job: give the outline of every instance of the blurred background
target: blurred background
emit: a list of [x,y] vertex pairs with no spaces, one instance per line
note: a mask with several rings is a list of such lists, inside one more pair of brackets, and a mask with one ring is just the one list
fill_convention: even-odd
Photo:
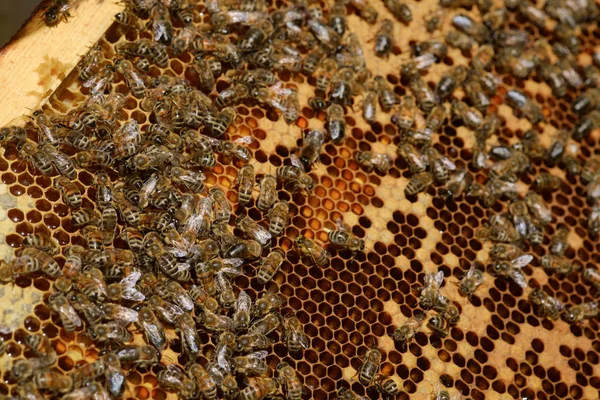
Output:
[[35,8],[42,0],[0,0],[0,46],[4,46],[17,31],[29,16]]

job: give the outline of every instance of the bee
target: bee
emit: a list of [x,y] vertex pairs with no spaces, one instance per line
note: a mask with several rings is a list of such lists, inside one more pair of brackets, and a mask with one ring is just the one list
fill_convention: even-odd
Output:
[[374,383],[376,390],[386,396],[396,396],[400,393],[400,389],[398,385],[394,379],[388,376],[380,375],[382,374],[377,374],[374,380]]
[[452,162],[446,157],[439,154],[435,148],[430,147],[425,150],[425,153],[429,160],[429,164],[433,175],[438,182],[442,183],[446,183],[449,178],[449,171],[455,170],[456,168],[453,162]]
[[426,28],[429,33],[432,33],[437,30],[441,29],[445,18],[445,14],[443,10],[436,10],[423,18],[426,23]]
[[483,272],[475,267],[477,266],[472,266],[463,277],[457,284],[459,292],[462,296],[471,296],[483,282]]
[[70,16],[70,12],[69,11],[73,5],[74,0],[51,0],[48,6],[45,10],[42,16],[46,25],[50,27],[56,26],[62,18],[66,22]]
[[468,69],[464,66],[460,65],[451,69],[448,73],[443,76],[439,82],[436,87],[436,92],[440,99],[444,99],[449,96],[453,93],[455,89],[464,83],[468,75]]
[[248,384],[239,394],[240,400],[258,400],[269,397],[278,393],[280,389],[280,383],[275,379],[263,377],[251,377],[247,378]]
[[436,314],[429,319],[427,325],[432,331],[436,333],[443,338],[447,336],[449,331],[449,322],[445,319],[440,314]]
[[410,341],[420,329],[422,323],[425,318],[426,314],[416,314],[416,315],[406,320],[406,322],[394,330],[393,336],[394,340],[401,343],[406,343]]
[[97,359],[96,361],[83,365],[75,370],[70,375],[73,381],[73,388],[79,388],[90,383],[105,373],[106,369],[106,365],[102,359]]
[[262,251],[262,247],[260,243],[254,240],[237,240],[223,255],[229,258],[252,259],[257,258],[261,255]]
[[234,103],[241,102],[239,101],[243,100],[248,97],[250,93],[247,85],[240,83],[232,86],[220,92],[215,102],[216,106],[222,108]]
[[468,35],[474,39],[479,43],[484,43],[489,39],[490,33],[488,28],[482,23],[475,22],[474,20],[467,16],[463,14],[458,14],[453,17],[452,21],[452,25],[460,31]]
[[194,59],[193,68],[196,73],[198,77],[199,84],[199,88],[208,93],[213,87],[215,82],[214,78],[215,78],[209,66],[204,54],[198,54]]
[[69,157],[60,151],[50,144],[46,143],[40,147],[39,151],[43,154],[49,159],[60,174],[69,179],[74,179],[77,175],[73,162],[69,158]]
[[173,39],[173,26],[171,20],[169,11],[165,5],[160,2],[152,7],[151,15],[152,21],[152,30],[154,41],[162,43],[166,45],[170,44]]
[[594,318],[598,315],[598,301],[592,301],[584,303],[568,308],[565,313],[565,318],[567,322],[572,323],[582,323],[585,319]]
[[381,352],[374,344],[373,347],[367,350],[363,358],[363,362],[358,371],[358,378],[360,383],[365,386],[369,386],[374,380],[379,370],[380,365],[382,358]]
[[103,93],[110,90],[114,77],[115,67],[111,64],[107,64],[99,71],[90,77],[83,83],[83,87],[89,88],[90,94],[93,96]]
[[209,195],[212,200],[213,209],[215,222],[228,222],[230,218],[232,212],[230,204],[226,197],[224,192],[217,186],[213,186],[209,191]]
[[549,223],[553,220],[551,210],[544,202],[541,196],[536,193],[532,192],[528,192],[525,197],[525,201],[532,215],[539,221],[544,225]]
[[392,165],[392,161],[390,157],[385,154],[382,154],[364,151],[360,151],[355,154],[355,159],[361,166],[365,167],[368,171],[372,171],[374,169],[381,173],[386,173]]
[[564,256],[562,256],[551,254],[547,254],[540,259],[540,263],[543,268],[550,270],[556,273],[561,275],[565,275],[582,268],[579,264],[573,263]]
[[536,288],[530,293],[529,297],[529,301],[538,306],[539,306],[542,316],[547,317],[553,320],[557,320],[564,309],[563,304],[557,299],[545,293],[543,290]]
[[199,354],[201,341],[197,331],[195,327],[195,323],[191,315],[187,313],[183,313],[176,316],[174,321],[175,325],[175,329],[179,334],[181,343],[185,353],[192,359],[196,358]]
[[59,244],[57,240],[45,232],[35,232],[23,238],[23,246],[28,247],[33,247],[41,251],[52,255],[56,255],[59,251]]
[[217,145],[215,151],[219,153],[228,158],[235,157],[243,162],[249,162],[251,158],[251,154],[247,147],[241,146],[244,144],[250,144],[253,140],[252,136],[246,136],[237,139],[233,141],[220,141]]
[[55,393],[60,393],[64,394],[70,391],[73,383],[71,377],[55,371],[49,370],[35,372],[33,379],[33,383],[35,387],[39,390],[46,390]]
[[148,307],[143,307],[138,312],[138,323],[144,334],[144,337],[147,343],[151,344],[160,352],[166,349],[168,342],[166,337],[164,328],[152,310]]
[[332,29],[338,34],[343,37],[347,27],[347,23],[346,19],[347,13],[346,5],[340,1],[335,1],[330,10],[329,15],[329,24]]
[[343,387],[337,391],[337,399],[342,400],[365,400],[368,398],[361,396],[360,396],[350,389]]
[[376,34],[375,43],[375,55],[379,57],[388,57],[394,43],[393,34],[393,28],[394,26],[392,21],[388,19],[383,19],[381,23],[380,27]]
[[579,141],[585,138],[589,135],[592,130],[597,129],[600,125],[600,110],[593,110],[588,114],[580,118],[572,133],[573,140]]
[[231,309],[235,304],[236,300],[234,291],[230,281],[225,275],[224,271],[218,271],[215,276],[215,284],[216,290],[218,294],[218,300],[220,305],[225,309]]
[[377,20],[378,16],[378,12],[376,10],[368,1],[364,0],[351,0],[350,3],[352,7],[356,9],[358,14],[360,18],[364,20],[370,24],[374,24]]
[[[254,322],[249,329],[248,334],[251,335],[267,335],[277,329],[281,323],[279,315],[272,313],[266,315],[262,318]],[[301,327],[300,326],[300,331],[303,334]],[[284,333],[285,336],[285,330]],[[296,336],[293,337],[296,338]]]
[[186,366],[186,370],[189,377],[194,380],[196,385],[198,389],[205,399],[210,400],[216,400],[217,392],[217,386],[214,380],[204,367],[197,363],[193,363]]
[[268,214],[269,222],[269,231],[273,236],[277,236],[281,234],[285,228],[288,222],[289,216],[289,203],[286,201],[277,201],[269,212]]
[[187,376],[180,368],[173,364],[171,364],[156,374],[156,379],[161,386],[168,390],[175,390],[181,398],[188,399],[197,398],[198,396],[196,383]]
[[205,330],[214,332],[233,331],[234,329],[234,323],[232,319],[224,315],[216,314],[211,311],[205,310],[198,318],[198,322]]
[[600,103],[600,88],[588,88],[585,92],[575,99],[572,105],[572,109],[575,113],[580,115],[584,115],[597,107]]
[[461,121],[469,128],[473,130],[477,130],[481,126],[483,122],[483,116],[480,111],[473,107],[470,107],[465,103],[461,101],[453,101],[452,104],[451,110],[453,118],[452,117],[453,121]]
[[[257,201],[257,207],[263,212],[270,209],[277,199],[277,182],[275,177],[271,175],[265,175],[260,182],[260,190],[259,195]],[[278,171],[278,177],[279,175],[279,169]]]
[[420,291],[420,303],[421,307],[426,309],[431,307],[435,304],[436,299],[439,295],[439,289],[443,283],[444,277],[443,271],[438,271],[440,272],[426,274],[424,278],[424,282],[423,286]]
[[142,140],[140,128],[136,120],[130,119],[119,128],[115,132],[113,136],[114,146],[113,156],[117,159],[121,159],[125,157],[129,157],[137,153]]
[[152,345],[122,345],[116,352],[117,357],[122,364],[128,364],[142,368],[152,366],[159,362],[159,356],[156,350]]
[[353,234],[350,227],[346,225],[338,219],[337,224],[338,228],[337,230],[333,230],[328,233],[328,237],[331,243],[336,246],[341,248],[348,249],[353,252],[359,251],[363,251],[365,245],[364,240],[360,239]]
[[310,18],[307,22],[308,27],[310,31],[314,36],[321,44],[324,48],[330,51],[335,49],[339,47],[342,43],[342,37],[329,26],[325,25],[324,21],[318,20],[319,19]]
[[36,145],[32,142],[24,142],[17,145],[17,149],[18,149],[22,157],[33,165],[33,167],[40,171],[43,174],[48,176],[53,174],[54,170],[53,165],[49,157],[45,154],[37,149]]
[[[325,135],[322,131],[318,130],[312,130],[305,133],[303,139],[303,144],[299,152],[299,158],[304,167],[305,170],[309,170],[312,165],[318,160],[321,149],[325,141]],[[328,114],[329,116],[329,109]]]
[[399,103],[399,99],[392,89],[391,89],[382,76],[376,76],[374,79],[374,84],[377,91],[380,106],[384,112],[389,112],[393,106]]
[[222,110],[216,115],[208,114],[206,117],[205,122],[212,136],[217,138],[222,136],[233,122],[237,114],[233,107],[227,107]]
[[237,356],[232,359],[234,371],[238,374],[241,374],[245,376],[252,375],[263,375],[268,371],[268,366],[265,359],[269,352],[262,350],[264,351],[259,351],[242,356]]
[[262,20],[250,27],[244,36],[240,40],[238,46],[241,52],[247,53],[258,50],[262,43],[270,36],[273,31],[273,27],[270,21],[266,20]]
[[305,237],[304,235],[300,235],[295,239],[294,243],[298,250],[301,256],[309,259],[312,264],[322,267],[324,267],[329,264],[329,259],[331,256],[325,249],[314,241],[310,239]]
[[409,167],[410,171],[414,174],[426,171],[427,165],[427,160],[422,153],[417,150],[416,147],[409,143],[401,143],[397,149],[398,154],[406,161]]
[[458,169],[452,174],[450,176],[443,189],[440,189],[440,193],[445,195],[447,201],[451,199],[455,199],[461,196],[464,192],[470,188],[473,179],[472,175],[468,173],[465,169]]
[[277,294],[268,292],[264,294],[257,300],[253,308],[252,313],[252,317],[262,317],[268,314],[273,312],[278,309],[283,305],[283,299]]
[[[376,121],[377,113],[376,105],[378,98],[377,91],[373,87],[373,85],[368,85],[366,92],[362,101],[362,114],[365,121],[371,124]],[[310,105],[315,109],[321,109],[312,105]],[[325,105],[324,103],[322,109]]]
[[426,191],[433,182],[433,177],[431,173],[427,172],[421,172],[414,174],[411,178],[404,191],[406,196],[414,196],[422,192]]
[[175,166],[170,169],[170,177],[173,182],[183,184],[186,188],[195,193],[201,193],[205,191],[205,185],[203,181],[207,178],[205,176],[202,172],[190,170]]
[[79,67],[79,71],[78,76],[81,81],[86,81],[96,74],[100,68],[100,63],[103,58],[103,53],[101,48],[98,44],[89,50],[83,58]]
[[121,367],[120,361],[118,357],[115,353],[109,353],[102,357],[106,367],[106,371],[105,376],[107,389],[110,395],[114,397],[118,397],[122,395],[125,388],[124,384],[125,382],[125,374]]
[[[45,336],[38,334],[33,334],[25,336],[23,342],[37,357],[48,357],[48,359],[56,359],[56,352],[51,346],[49,339]],[[54,362],[48,363],[53,364]]]
[[[540,108],[535,102],[530,99],[523,93],[519,91],[515,90],[509,90],[506,95],[506,104],[512,108],[516,111],[521,115],[525,116],[533,125],[543,120],[543,116]],[[575,132],[578,130],[575,128]]]
[[550,249],[551,254],[558,256],[562,256],[564,254],[568,247],[569,229],[564,225],[560,224],[551,240],[549,249]]
[[143,29],[143,26],[139,18],[134,14],[128,11],[123,11],[115,14],[115,20],[120,24],[138,31]]
[[240,216],[236,222],[237,227],[243,232],[250,238],[260,243],[264,246],[268,245],[271,241],[272,235],[269,231],[257,223],[249,217]]
[[161,320],[170,324],[175,324],[175,318],[183,314],[184,312],[180,307],[172,303],[165,300],[161,296],[153,295],[148,300],[149,305]]
[[135,70],[135,69],[131,61],[123,59],[118,59],[114,62],[118,72],[122,74],[129,89],[134,97],[139,98],[143,98],[146,93],[146,77]]
[[73,307],[69,302],[65,296],[61,294],[53,294],[48,300],[48,302],[53,311],[57,312],[59,314],[63,327],[66,331],[71,332],[82,326],[82,322],[77,313]]
[[409,7],[404,3],[399,0],[384,0],[384,5],[395,18],[401,22],[407,25],[411,22],[413,18],[412,13]]
[[600,289],[600,274],[597,269],[596,269],[592,267],[589,267],[585,268],[582,275],[584,279],[585,280],[592,284],[596,289]]
[[283,386],[287,396],[287,400],[299,400],[302,398],[303,390],[303,386],[294,369],[288,364],[284,362],[280,362],[277,366],[276,370],[277,374],[277,378]]
[[342,106],[338,104],[333,104],[327,108],[327,121],[326,128],[333,143],[338,144],[342,143],[345,137],[345,133],[346,127],[344,117],[344,111]]
[[445,40],[449,45],[456,48],[460,50],[464,53],[470,53],[471,48],[475,45],[475,40],[470,36],[462,32],[453,30],[446,35]]
[[[236,185],[238,188],[238,200],[241,205],[245,205],[249,203],[252,197],[252,192],[254,187],[255,177],[254,167],[248,163],[240,169],[236,178]],[[276,181],[274,177],[272,177],[275,184],[272,188],[276,188]]]
[[439,313],[449,324],[454,325],[458,323],[460,316],[460,312],[450,299],[443,295],[439,295],[434,299],[433,309]]
[[102,305],[101,309],[104,315],[104,319],[108,321],[113,321],[118,323],[123,326],[127,326],[131,323],[137,321],[138,317],[138,312],[127,307],[114,303],[106,303]]
[[515,259],[511,260],[506,260],[498,261],[493,264],[493,271],[496,275],[504,277],[510,278],[516,283],[523,288],[527,288],[527,283],[526,278],[524,274],[521,269],[532,261],[534,256],[527,254],[519,256]]
[[102,250],[104,246],[103,245],[103,238],[104,236],[101,230],[97,226],[89,225],[83,228],[84,239],[85,238],[89,249],[94,250]]
[[171,46],[174,55],[176,56],[181,54],[189,48],[191,41],[195,38],[197,33],[195,28],[193,24],[187,23],[180,29]]
[[502,160],[493,164],[490,170],[489,176],[493,179],[503,179],[513,181],[515,181],[517,176],[528,170],[530,164],[529,159],[525,153],[514,149],[512,153],[506,160]]
[[236,344],[236,348],[238,352],[245,352],[245,353],[261,349],[266,349],[270,347],[273,343],[273,341],[264,335],[260,334],[246,334],[237,337]]
[[282,323],[284,330],[283,337],[282,339],[286,345],[289,352],[292,353],[296,353],[301,352],[302,348],[307,349],[309,348],[310,344],[308,336],[304,333],[302,325],[298,318],[295,316],[289,316],[284,318]]
[[418,104],[420,109],[426,112],[430,112],[433,108],[439,101],[437,94],[419,77],[415,77],[410,80],[409,86]]

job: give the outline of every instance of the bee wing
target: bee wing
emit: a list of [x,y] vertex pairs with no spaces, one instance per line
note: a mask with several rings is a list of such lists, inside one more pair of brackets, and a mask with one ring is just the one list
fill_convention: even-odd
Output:
[[133,301],[140,302],[145,300],[145,296],[139,291],[135,287],[135,285],[141,276],[141,272],[136,271],[122,279],[120,283],[123,289],[123,298]]
[[211,362],[211,363],[207,364],[206,367],[207,372],[217,385],[221,385],[224,379],[224,376],[222,372],[218,367],[219,367],[218,362],[215,364]]
[[438,273],[434,275],[432,284],[433,282],[437,287],[437,288],[441,287],[442,284],[444,279],[444,275],[443,271],[439,271]]
[[451,160],[444,156],[440,156],[440,160],[445,167],[449,170],[455,170],[456,168],[456,166]]
[[261,351],[257,351],[249,354],[246,356],[250,359],[254,359],[261,360],[265,359],[268,355],[269,354],[268,351],[262,350]]
[[216,275],[214,280],[216,288],[219,293],[230,290],[232,290],[232,287],[231,283],[223,271],[219,271]]
[[133,322],[138,320],[138,312],[132,309],[127,307],[121,306],[119,309],[117,317],[118,320],[125,322],[125,326],[126,325]]
[[304,171],[304,167],[298,156],[294,153],[290,154],[290,161],[292,165]]
[[257,240],[261,243],[265,244],[267,243],[272,239],[272,235],[269,231],[262,227],[258,228],[255,233]]
[[553,297],[549,296],[548,299],[549,302],[552,303],[553,306],[559,310],[564,310],[565,307],[564,306],[556,297]]
[[238,298],[235,306],[236,312],[250,312],[252,307],[252,300],[250,296],[244,291],[241,291],[238,296]]
[[60,307],[60,312],[65,315],[68,319],[74,322],[74,323],[77,327],[81,327],[82,326],[82,322],[78,314],[71,304],[67,302]]
[[245,136],[234,140],[234,143],[241,144],[251,144],[254,140],[252,136]]
[[221,346],[216,354],[216,356],[217,364],[224,370],[228,372],[226,373],[231,373],[233,366],[232,366],[230,358],[228,354],[228,350],[226,346]]
[[513,260],[512,259],[512,263],[513,267],[518,269],[522,268],[527,265],[533,260],[533,256],[528,254],[525,254]]
[[526,278],[522,271],[519,269],[515,269],[513,268],[508,271],[508,276],[516,283],[523,288],[527,288],[527,283]]

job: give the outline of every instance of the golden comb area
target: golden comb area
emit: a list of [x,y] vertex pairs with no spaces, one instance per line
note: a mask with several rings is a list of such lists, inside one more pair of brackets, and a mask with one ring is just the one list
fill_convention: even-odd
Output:
[[[600,395],[600,335],[597,298],[600,285],[600,35],[598,4],[592,0],[504,1],[441,0],[343,0],[333,1],[123,0],[122,13],[73,70],[53,57],[35,71],[62,83],[34,113],[1,129],[0,186],[0,281],[0,398],[17,399],[341,399],[597,399]],[[51,1],[42,9],[49,24],[71,25],[97,1]],[[272,233],[273,202],[289,208],[288,222],[279,236]],[[248,204],[240,204],[240,170],[254,168]],[[272,279],[264,284],[259,277],[265,258],[284,258]],[[269,174],[277,181],[276,198],[268,202],[262,186]],[[253,333],[267,345],[241,347],[241,337]],[[360,165],[366,151],[390,167]],[[469,296],[458,283],[465,279],[479,286]],[[51,80],[40,79],[40,95],[52,90]],[[335,124],[345,127],[345,137],[335,141]],[[382,26],[392,30],[387,52]],[[243,215],[260,226],[243,229]],[[415,327],[407,341],[400,336],[405,327]],[[256,307],[272,295],[271,309]],[[58,10],[70,4],[68,22]],[[375,115],[364,115],[374,105]]]

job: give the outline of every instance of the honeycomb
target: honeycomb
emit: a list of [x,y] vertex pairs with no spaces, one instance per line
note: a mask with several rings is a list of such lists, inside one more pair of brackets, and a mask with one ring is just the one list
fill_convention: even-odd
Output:
[[[258,261],[243,264],[241,274],[233,279],[235,292],[245,291],[254,302],[266,292],[281,294],[286,302],[280,313],[296,315],[310,341],[307,350],[291,354],[283,342],[282,328],[268,335],[274,342],[266,359],[271,377],[282,360],[292,366],[304,386],[302,399],[336,398],[339,388],[350,388],[358,395],[373,399],[387,397],[357,379],[366,352],[375,345],[384,355],[378,373],[392,378],[401,389],[397,398],[431,398],[445,389],[450,395],[471,398],[562,398],[591,399],[600,397],[600,330],[597,316],[578,324],[546,318],[527,298],[536,287],[570,307],[598,299],[597,290],[583,279],[581,270],[560,276],[541,267],[542,257],[550,252],[551,238],[562,224],[570,229],[566,258],[584,268],[595,268],[600,260],[600,243],[588,230],[588,218],[594,205],[586,201],[587,189],[579,176],[566,175],[563,166],[532,158],[530,167],[515,186],[523,198],[541,172],[562,178],[560,188],[540,193],[552,212],[552,221],[543,227],[543,241],[537,247],[523,241],[521,251],[534,257],[522,270],[528,282],[524,289],[514,281],[489,273],[491,243],[477,234],[494,216],[506,211],[510,202],[503,197],[488,208],[479,198],[465,194],[450,202],[438,191],[444,186],[435,183],[417,196],[404,195],[412,174],[406,161],[395,152],[401,136],[390,112],[377,111],[377,120],[370,124],[363,119],[360,94],[345,109],[346,137],[342,144],[325,143],[309,174],[317,184],[311,192],[294,191],[279,182],[278,198],[290,202],[292,215],[284,232],[272,245],[284,251],[285,259],[272,281],[264,285],[257,280]],[[67,375],[97,359],[115,346],[96,343],[88,336],[87,323],[69,333],[48,302],[54,280],[38,272],[17,277],[12,283],[0,286],[0,297],[12,307],[3,309],[0,333],[5,353],[0,356],[0,397],[17,396],[19,386],[9,370],[16,360],[34,357],[23,341],[32,333],[45,335],[58,355],[54,370]],[[0,226],[3,233],[2,257],[9,263],[26,238],[34,233],[47,233],[57,240],[62,251],[53,258],[63,267],[66,245],[87,245],[81,230],[72,225],[71,210],[49,178],[23,159],[13,143],[6,143],[0,162]],[[559,98],[537,72],[522,80],[494,65],[492,71],[499,81],[487,114],[497,113],[502,123],[487,145],[515,145],[530,128],[539,134],[541,146],[548,148],[559,130],[572,131],[581,117],[572,111],[573,103],[586,89],[571,88]],[[316,85],[316,77],[284,70],[276,74],[286,88],[297,88],[301,115],[289,125],[277,111],[248,98],[235,105],[237,115],[225,137],[231,140],[249,136],[255,139],[248,146],[257,177],[276,173],[302,145],[303,132],[326,127],[326,113],[308,106]],[[380,17],[394,20],[392,50],[386,60],[375,56],[373,40],[381,24],[371,24],[359,17],[361,1],[348,2],[347,31],[357,33],[368,69],[383,77],[398,97],[411,94],[408,82],[399,72],[417,42],[444,38],[455,15],[464,14],[480,22],[482,12],[473,4],[442,8],[445,15],[440,30],[429,33],[423,19],[441,7],[433,0],[406,0],[413,17],[408,25],[396,21],[383,2],[371,2]],[[420,306],[419,292],[427,275],[441,271],[445,278],[440,291],[460,309],[460,319],[444,337],[424,324],[409,343],[393,341],[394,331],[412,317],[435,313]],[[160,384],[156,376],[169,364],[187,365],[188,359],[173,325],[165,324],[169,344],[157,366],[126,369],[125,399],[155,399],[178,398],[177,391]],[[480,185],[488,180],[488,169],[474,168],[475,136],[464,123],[448,118],[432,139],[432,147],[469,172]],[[265,225],[266,215],[256,206],[257,188],[246,208],[239,205],[235,181],[243,162],[218,155],[215,167],[203,169],[208,187],[220,186],[233,209],[232,221],[243,214]],[[63,114],[80,106],[90,95],[74,71],[66,76],[41,109],[48,114]],[[120,73],[115,75],[112,90],[125,96],[125,104],[117,119],[121,124],[131,118],[145,131],[156,119],[130,91]],[[478,45],[469,52],[449,46],[447,55],[419,74],[431,89],[453,66],[468,65]],[[152,38],[150,31],[130,29],[115,22],[97,42],[107,61],[116,58],[115,44]],[[600,50],[600,28],[596,20],[579,24],[575,30],[581,46],[577,58],[579,72],[592,63],[592,55]],[[151,64],[149,75],[185,78],[196,88],[199,79],[192,73],[193,52],[171,55],[166,69]],[[509,11],[500,28],[526,31],[532,39],[555,40],[553,19],[540,28],[516,11]],[[534,124],[505,104],[508,91],[521,90],[540,107],[545,120]],[[365,244],[364,251],[339,250],[329,244],[328,236],[341,218]],[[325,268],[313,265],[297,252],[294,241],[301,234],[325,246],[331,256]],[[75,183],[81,191],[83,207],[94,208],[96,200],[95,176],[100,168],[78,168]],[[473,265],[487,265],[481,285],[471,297],[462,297],[456,284]],[[357,150],[386,154],[394,161],[387,172],[366,169],[355,160]],[[582,164],[600,152],[600,131],[595,129],[579,143],[577,158]],[[207,366],[219,344],[217,336],[200,329],[201,351],[195,362]],[[196,4],[193,23],[199,28],[210,25],[209,4]],[[231,86],[236,77],[223,73],[210,93],[212,99]],[[266,1],[269,13],[288,5],[285,1]],[[145,343],[141,333],[131,325],[134,344]],[[129,248],[119,235],[111,245],[119,250]],[[78,150],[66,145],[63,151],[73,158]],[[464,98],[463,88],[457,88],[452,95],[456,99]],[[327,14],[333,4],[318,2]],[[30,139],[34,139],[31,122],[27,124]],[[494,1],[491,8],[504,7],[503,2]],[[113,181],[119,178],[116,170],[110,170]],[[119,232],[127,225],[119,218]],[[173,18],[176,31],[183,25]],[[551,53],[551,63],[560,59]]]

